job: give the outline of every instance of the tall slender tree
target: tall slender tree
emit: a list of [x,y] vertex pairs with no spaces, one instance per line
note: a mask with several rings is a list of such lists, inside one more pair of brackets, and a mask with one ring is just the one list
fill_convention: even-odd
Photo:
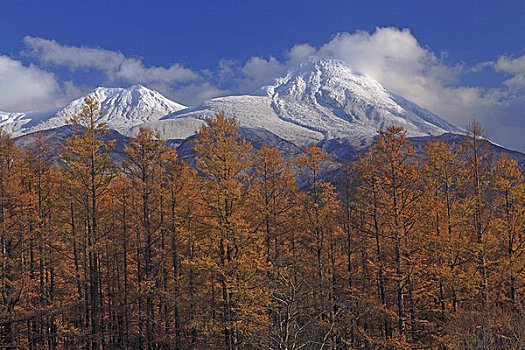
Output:
[[[380,135],[369,153],[360,159],[359,169],[364,177],[366,186],[359,190],[360,195],[365,197],[360,202],[368,202],[366,212],[371,214],[371,221],[368,226],[375,237],[376,251],[379,264],[379,293],[383,305],[388,306],[387,291],[385,287],[387,279],[393,282],[397,319],[397,333],[396,342],[402,343],[418,341],[413,303],[415,299],[413,293],[415,286],[414,272],[419,266],[419,252],[420,238],[416,233],[421,214],[419,203],[422,184],[415,156],[415,151],[408,143],[403,129],[398,127],[391,127],[384,131],[380,131]],[[392,336],[389,324],[388,317],[385,322],[385,335],[387,339]],[[407,333],[407,321],[410,322],[410,337]],[[387,271],[391,271],[389,276],[382,275]],[[407,308],[407,298],[411,304]]]
[[70,126],[75,133],[67,139],[60,156],[65,165],[65,177],[68,185],[71,189],[71,196],[81,207],[85,225],[83,241],[87,262],[86,271],[88,293],[85,297],[88,308],[86,317],[89,321],[91,330],[89,345],[91,349],[99,349],[102,345],[103,338],[101,326],[101,298],[100,277],[101,240],[104,234],[100,227],[102,210],[101,203],[107,195],[108,186],[114,175],[114,167],[108,151],[113,147],[113,142],[105,140],[105,136],[109,131],[105,123],[101,122],[102,114],[99,103],[93,98],[84,98],[84,104],[81,112],[70,120]]
[[[162,278],[166,278],[162,273],[162,261],[166,248],[166,239],[164,229],[163,215],[164,199],[162,193],[165,180],[166,166],[173,156],[173,149],[164,146],[165,142],[148,129],[141,129],[137,136],[130,139],[129,145],[125,148],[127,159],[123,165],[124,172],[130,180],[136,199],[136,206],[133,211],[133,216],[138,219],[138,223],[135,227],[138,238],[137,242],[139,254],[137,258],[144,263],[142,270],[138,271],[139,293],[144,296],[145,304],[144,310],[138,310],[141,315],[139,322],[145,324],[146,346],[150,350],[158,347],[157,330],[159,322],[156,318],[155,309],[155,290],[162,287]],[[166,302],[162,299],[161,304]]]
[[203,209],[202,226],[206,233],[204,237],[208,253],[208,264],[212,271],[212,285],[218,282],[221,293],[220,302],[221,307],[219,324],[223,325],[224,342],[226,349],[238,349],[242,343],[242,337],[258,324],[264,322],[263,310],[254,303],[254,297],[259,297],[251,285],[259,267],[264,265],[264,242],[262,237],[251,234],[244,207],[248,197],[251,160],[250,153],[251,145],[239,135],[237,120],[219,114],[213,119],[207,119],[207,124],[199,129],[193,146],[197,156],[197,167],[202,176],[201,205]]

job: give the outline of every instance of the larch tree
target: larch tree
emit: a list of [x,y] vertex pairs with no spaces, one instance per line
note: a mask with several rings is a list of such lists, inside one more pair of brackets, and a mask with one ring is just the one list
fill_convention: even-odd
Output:
[[[163,189],[165,182],[166,166],[174,156],[172,147],[165,147],[165,142],[148,129],[141,129],[137,136],[130,138],[129,145],[125,149],[127,158],[123,164],[123,172],[129,179],[132,187],[136,205],[132,210],[133,217],[139,219],[135,226],[137,241],[138,290],[140,299],[145,301],[144,309],[139,309],[139,325],[145,324],[145,347],[152,349],[156,348],[162,341],[158,333],[160,320],[156,318],[155,310],[156,302],[162,310],[167,302],[164,298],[156,300],[156,289],[165,287],[163,279],[167,278],[163,260],[167,253],[166,240],[167,240],[164,228],[164,202]],[[164,334],[164,341],[169,341],[168,334]]]
[[339,342],[338,327],[342,312],[346,311],[344,304],[340,303],[341,297],[340,292],[341,288],[343,259],[342,252],[342,244],[343,234],[340,215],[341,209],[334,187],[326,179],[330,158],[326,152],[316,146],[309,146],[304,153],[295,159],[295,165],[298,171],[299,183],[305,185],[305,191],[300,198],[301,214],[302,245],[306,256],[316,262],[308,275],[311,279],[313,314],[309,316],[316,320],[317,324],[314,341],[324,346],[336,348]]
[[504,292],[504,296],[513,303],[516,303],[521,283],[517,282],[520,274],[524,270],[525,266],[520,258],[525,252],[525,240],[522,233],[525,228],[525,187],[524,178],[518,166],[517,162],[513,159],[503,156],[498,161],[494,169],[492,182],[495,193],[494,199],[495,203],[496,220],[498,221],[497,230],[496,234],[499,238],[498,243],[497,256],[500,260],[500,264],[499,269],[501,273],[497,279],[503,283],[496,289]]
[[220,114],[206,120],[207,124],[201,127],[197,133],[193,146],[197,159],[196,165],[202,176],[202,187],[199,201],[203,209],[201,223],[205,248],[209,254],[202,260],[211,272],[212,293],[217,282],[220,290],[220,310],[216,310],[219,317],[217,324],[222,325],[225,345],[226,349],[238,349],[243,340],[243,335],[248,335],[259,323],[265,323],[263,309],[258,308],[253,298],[258,297],[257,291],[252,288],[253,278],[260,266],[264,266],[264,238],[251,234],[244,207],[249,189],[249,176],[251,167],[250,146],[238,133],[238,123],[235,119]]
[[458,315],[458,320],[468,315],[474,324],[482,329],[484,341],[490,337],[491,312],[492,304],[495,300],[492,292],[495,265],[490,262],[493,258],[495,223],[491,201],[492,193],[491,185],[493,162],[493,158],[487,142],[483,135],[483,131],[478,121],[472,121],[467,130],[467,134],[462,146],[461,156],[465,162],[465,180],[462,185],[462,195],[464,202],[466,220],[463,229],[469,237],[469,263],[464,265],[470,277],[465,288],[467,292],[465,296],[467,300],[464,304],[464,310],[470,310],[462,315]]
[[[369,304],[367,308],[375,311],[377,321],[373,319],[366,323],[378,322],[381,330],[382,339],[376,336],[370,338],[375,343],[384,344],[392,338],[392,318],[389,308],[387,277],[388,266],[387,261],[387,235],[384,231],[384,215],[382,214],[381,185],[380,173],[376,172],[377,153],[371,149],[360,157],[355,170],[357,184],[354,207],[355,216],[352,225],[355,230],[355,234],[361,239],[361,263],[364,277],[360,287],[366,295],[376,295],[378,300],[369,300],[362,298],[361,303]],[[368,277],[372,274],[376,281]]]
[[87,285],[86,306],[87,304],[86,317],[89,321],[90,329],[89,345],[91,349],[98,349],[102,346],[103,336],[101,327],[100,272],[100,262],[102,249],[100,245],[104,233],[100,226],[102,211],[101,203],[107,196],[108,185],[114,176],[114,167],[108,151],[113,147],[113,142],[105,140],[105,136],[109,131],[105,123],[101,122],[102,112],[99,103],[93,98],[86,97],[81,112],[68,121],[75,134],[67,138],[60,156],[65,165],[64,173],[72,198],[80,205],[84,222],[83,236],[85,255],[87,261],[86,270]]
[[[417,226],[421,218],[420,201],[422,183],[413,147],[409,145],[403,129],[399,127],[390,127],[379,135],[369,153],[361,158],[358,168],[366,181],[362,183],[367,187],[358,190],[359,195],[364,197],[360,201],[370,203],[364,207],[371,219],[369,229],[376,238],[375,242],[379,268],[379,295],[384,306],[388,307],[387,288],[388,284],[392,284],[397,320],[397,336],[390,341],[391,345],[402,346],[408,342],[419,342],[418,327],[414,304],[417,297],[414,292],[417,288],[418,282],[415,277],[417,271],[420,267],[419,255],[420,237],[417,233]],[[392,335],[387,317],[385,321],[385,335],[388,340]],[[389,276],[384,275],[388,270]]]
[[290,164],[284,160],[277,149],[265,145],[254,154],[252,189],[247,206],[248,211],[252,214],[250,220],[252,233],[264,239],[266,263],[264,269],[261,265],[261,273],[257,276],[259,280],[259,289],[265,291],[261,294],[260,301],[268,311],[271,317],[271,321],[266,332],[261,332],[257,341],[271,349],[291,349],[297,343],[301,333],[300,318],[305,315],[300,312],[301,286],[304,286],[300,272],[301,266],[304,262],[296,242],[298,232],[298,191]]
[[21,180],[21,160],[19,150],[14,144],[14,140],[4,131],[0,129],[0,247],[1,251],[0,274],[0,295],[1,299],[0,317],[3,321],[0,330],[0,342],[4,348],[15,348],[20,346],[17,334],[18,315],[17,311],[22,305],[24,297],[29,285],[29,271],[26,256],[26,246],[29,235],[25,228],[26,219],[24,215],[26,204],[22,196],[23,192]]
[[34,145],[23,153],[24,169],[21,178],[27,205],[25,212],[29,234],[28,250],[30,271],[29,275],[35,284],[33,294],[35,298],[32,302],[38,305],[41,309],[50,311],[41,313],[28,324],[30,336],[28,340],[29,347],[43,346],[47,343],[50,348],[56,348],[58,340],[61,336],[58,332],[58,323],[62,323],[67,330],[66,322],[51,311],[56,304],[65,304],[69,302],[69,294],[63,286],[66,284],[64,279],[68,273],[68,266],[60,260],[60,251],[63,247],[58,222],[58,172],[53,166],[52,156],[49,143],[38,132]]
[[168,339],[175,338],[170,342],[175,344],[175,349],[192,348],[197,347],[197,329],[195,325],[197,312],[197,293],[194,264],[195,258],[195,220],[198,215],[195,208],[197,192],[195,171],[182,160],[178,158],[177,154],[173,149],[169,149],[169,154],[167,162],[164,167],[164,194],[166,203],[163,210],[164,233],[161,238],[161,250],[172,258],[166,258],[162,266],[162,286],[167,296],[163,314],[164,322],[164,332]]

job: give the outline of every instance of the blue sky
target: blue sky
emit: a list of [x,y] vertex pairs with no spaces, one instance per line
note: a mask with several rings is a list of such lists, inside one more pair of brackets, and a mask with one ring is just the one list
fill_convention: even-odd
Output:
[[272,1],[138,1],[134,0],[76,1],[54,0],[50,2],[22,0],[0,0],[0,111],[22,111],[59,106],[99,86],[127,86],[138,83],[157,90],[179,103],[194,105],[205,99],[221,95],[251,93],[309,55],[342,59],[356,68],[378,79],[385,87],[464,127],[473,116],[482,122],[489,137],[508,147],[525,150],[525,63],[525,1],[387,1]]

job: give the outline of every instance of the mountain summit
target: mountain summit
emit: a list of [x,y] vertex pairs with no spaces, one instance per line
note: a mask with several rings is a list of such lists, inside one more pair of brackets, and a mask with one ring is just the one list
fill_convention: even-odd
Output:
[[236,116],[242,126],[253,128],[263,128],[286,140],[290,141],[300,146],[337,139],[343,140],[358,148],[365,146],[377,135],[377,131],[393,125],[404,127],[409,137],[437,135],[449,132],[462,132],[459,128],[445,121],[434,114],[399,96],[389,92],[374,79],[357,71],[340,60],[311,58],[291,70],[283,77],[276,79],[273,84],[262,88],[262,95],[230,96],[208,100],[198,106],[178,111],[155,122],[145,125],[170,138],[186,139],[202,123],[205,117],[220,113]]
[[381,84],[371,77],[360,73],[341,61],[335,60],[323,60],[311,58],[289,72],[285,77],[276,79],[275,83],[265,88],[267,95],[271,98],[275,111],[281,118],[302,126],[316,129],[322,132],[325,138],[348,137],[367,137],[371,131],[375,132],[380,129],[385,129],[392,125],[402,126],[410,136],[438,135],[447,132],[459,131],[458,128],[433,114],[404,99],[385,90]]
[[[148,89],[140,85],[134,85],[126,89],[122,88],[111,88],[99,87],[87,96],[93,97],[99,101],[103,112],[103,122],[107,123],[109,127],[123,134],[127,134],[133,127],[148,122],[155,121],[168,114],[187,108],[166,98],[156,91]],[[59,109],[21,113],[10,113],[0,112],[0,126],[13,135],[17,136],[41,130],[52,129],[66,125],[69,119],[80,112],[83,105],[84,96]]]

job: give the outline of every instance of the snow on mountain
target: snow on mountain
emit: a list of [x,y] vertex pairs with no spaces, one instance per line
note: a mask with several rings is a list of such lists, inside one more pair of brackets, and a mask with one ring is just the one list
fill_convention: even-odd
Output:
[[[156,91],[150,90],[140,85],[134,85],[129,88],[108,88],[100,87],[87,96],[96,98],[100,102],[103,112],[103,117],[102,121],[107,123],[109,127],[123,134],[128,134],[133,127],[148,122],[156,121],[165,115],[187,108],[166,98]],[[70,118],[80,112],[84,101],[84,96],[59,109],[21,113],[10,113],[0,112],[0,126],[13,136],[17,136],[41,130],[53,129],[65,125]]]
[[401,126],[406,129],[408,137],[438,135],[449,132],[462,132],[459,128],[449,123],[430,112],[403,98],[387,91],[376,80],[357,71],[341,61],[311,58],[288,72],[286,76],[276,79],[274,83],[262,89],[262,96],[233,96],[211,99],[198,106],[178,111],[155,122],[147,123],[143,126],[156,130],[166,137],[183,139],[193,134],[196,128],[204,123],[204,119],[217,113],[223,113],[236,116],[242,126],[265,129],[300,146],[313,143],[336,139],[344,139],[353,147],[360,148],[370,143],[380,129],[385,129],[392,125]]
[[269,131],[286,140],[291,141],[298,145],[310,144],[317,142],[323,138],[323,134],[309,128],[294,124],[280,118],[275,112],[273,108],[271,99],[265,96],[254,96],[246,95],[244,96],[231,96],[211,99],[196,107],[192,107],[167,116],[156,122],[149,123],[145,123],[144,127],[151,129],[169,139],[184,139],[194,134],[200,125],[204,125],[206,117],[212,117],[217,113],[223,113],[229,116],[235,116],[242,126],[253,128],[261,128]]
[[[92,94],[101,104],[105,121],[109,127],[125,135],[132,135],[142,126],[151,129],[167,139],[185,139],[193,135],[198,128],[205,123],[206,117],[212,117],[217,113],[224,113],[229,116],[235,116],[243,127],[267,131],[298,146],[319,143],[333,147],[343,144],[358,149],[370,144],[378,130],[394,125],[403,127],[409,137],[418,137],[462,132],[462,130],[402,97],[387,91],[374,79],[357,71],[341,61],[328,59],[311,58],[289,71],[286,76],[276,79],[273,84],[262,88],[259,95],[229,96],[207,100],[198,106],[187,108],[167,99],[157,92],[135,85],[127,89],[115,88],[98,88]],[[51,129],[63,126],[70,117],[80,112],[83,102],[82,97],[60,109],[22,113],[0,113],[0,126],[13,135],[17,136],[40,130]]]
[[392,125],[401,126],[407,131],[408,136],[438,135],[447,132],[459,131],[458,128],[435,115],[402,98],[387,91],[376,80],[353,69],[341,61],[335,60],[328,60],[310,59],[289,72],[284,78],[277,79],[274,84],[266,87],[267,94],[272,98],[274,107],[281,118],[302,126],[316,129],[322,132],[326,139],[340,138],[366,138],[380,129],[384,129]]

